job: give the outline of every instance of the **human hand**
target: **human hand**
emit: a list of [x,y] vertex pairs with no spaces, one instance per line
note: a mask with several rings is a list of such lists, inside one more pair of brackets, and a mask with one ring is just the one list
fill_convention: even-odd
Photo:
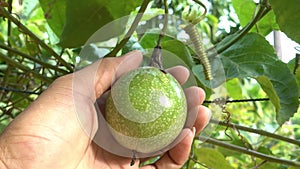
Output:
[[[91,112],[94,112],[94,104],[101,95],[110,88],[113,81],[125,73],[138,67],[143,59],[139,51],[135,51],[118,58],[107,58],[99,61],[75,73],[58,78],[46,91],[12,122],[0,136],[0,168],[6,169],[17,168],[28,169],[40,169],[55,168],[59,169],[90,168],[129,168],[130,158],[115,155],[101,148],[94,142],[90,139],[95,135],[97,128],[97,120]],[[194,135],[193,127],[198,134],[209,121],[210,115],[209,110],[205,107],[201,105],[205,97],[203,90],[197,87],[192,87],[185,90],[186,97],[187,96],[189,116],[187,124],[194,124],[185,126],[190,129],[185,129],[185,137],[178,144],[161,156],[161,157],[155,164],[144,166],[143,169],[157,168],[160,169],[171,169],[180,168],[188,158]],[[187,80],[188,75],[188,71],[182,67],[175,67],[167,70],[170,73],[182,84]],[[145,159],[138,159],[135,166],[130,168],[138,168],[138,164]],[[81,105],[75,104],[76,99],[81,101]],[[82,122],[81,117],[85,117]],[[76,86],[74,90],[74,83]]]

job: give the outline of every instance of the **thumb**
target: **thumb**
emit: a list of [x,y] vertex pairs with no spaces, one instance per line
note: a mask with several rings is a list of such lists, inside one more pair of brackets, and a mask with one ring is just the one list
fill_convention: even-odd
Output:
[[107,58],[100,60],[97,64],[96,62],[97,68],[97,70],[95,78],[95,92],[96,98],[100,97],[104,92],[110,88],[110,87],[114,82],[114,81],[127,72],[137,68],[141,64],[142,60],[142,53],[139,51],[133,51],[131,52],[126,54],[120,57],[112,58]]

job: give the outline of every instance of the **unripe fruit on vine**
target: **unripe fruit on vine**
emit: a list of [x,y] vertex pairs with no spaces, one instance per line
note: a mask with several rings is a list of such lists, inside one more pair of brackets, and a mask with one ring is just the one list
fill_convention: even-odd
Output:
[[150,153],[158,151],[164,148],[174,141],[178,136],[183,128],[186,120],[187,112],[187,105],[185,95],[180,85],[173,76],[154,67],[141,67],[126,74],[116,81],[112,88],[106,103],[106,119],[111,132],[116,141],[124,147],[137,152],[146,153]]

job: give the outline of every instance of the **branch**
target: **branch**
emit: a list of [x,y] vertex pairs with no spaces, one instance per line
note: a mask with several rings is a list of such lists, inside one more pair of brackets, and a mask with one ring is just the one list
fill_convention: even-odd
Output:
[[0,59],[1,59],[14,67],[18,68],[24,71],[25,72],[32,74],[33,76],[45,82],[49,83],[53,82],[51,81],[53,80],[40,74],[23,65],[21,63],[15,62],[16,61],[7,56],[2,54],[1,52],[0,54]]
[[106,57],[115,57],[117,54],[124,46],[128,41],[136,29],[138,25],[138,24],[142,18],[143,15],[147,8],[147,7],[150,2],[150,0],[144,0],[139,10],[137,15],[134,20],[133,23],[128,31],[124,37],[124,39],[122,39],[110,53],[105,56]]
[[21,52],[17,50],[5,45],[0,43],[0,48],[1,48],[8,51],[16,54],[23,57],[24,58],[28,59],[43,66],[43,67],[52,69],[58,72],[60,72],[64,74],[67,74],[68,72],[62,69],[58,68],[58,67],[44,62],[29,55]]
[[22,93],[28,94],[39,95],[43,92],[38,92],[26,90],[21,90],[13,88],[8,88],[0,86],[0,90],[7,92],[11,92]]
[[166,33],[168,26],[169,16],[169,12],[167,0],[164,0],[165,11],[164,20],[164,24],[160,34],[158,38],[156,46],[153,51],[151,57],[149,66],[155,67],[161,69],[159,70],[164,70],[162,62],[162,53],[161,42]]
[[300,167],[300,162],[283,159],[268,155],[252,150],[242,147],[239,146],[226,143],[223,142],[215,139],[201,136],[199,136],[199,140],[215,145],[220,146],[226,148],[230,150],[236,151],[250,155],[254,157],[257,157],[264,160],[271,162],[283,164],[287,165],[292,166]]
[[255,129],[239,125],[231,123],[227,123],[215,120],[212,119],[210,122],[216,124],[218,124],[222,126],[230,127],[236,129],[245,131],[257,134],[268,137],[283,141],[300,146],[300,141],[293,139],[292,139],[282,136],[272,133],[257,129]]
[[160,34],[157,42],[157,46],[161,46],[161,41],[162,39],[165,35],[168,27],[169,15],[169,10],[167,0],[164,0],[165,12],[164,24]]
[[16,18],[8,12],[8,11],[4,9],[6,8],[0,7],[0,13],[6,18],[11,21],[18,26],[19,29],[24,33],[28,35],[43,48],[58,60],[58,63],[59,61],[61,65],[65,66],[68,70],[72,72],[73,70],[73,68],[64,60],[51,48],[43,41],[40,39],[24,25]]
[[214,47],[213,47],[207,50],[209,51],[215,48],[216,49],[216,53],[221,53],[223,52],[238,41],[246,35],[259,20],[263,18],[271,9],[267,6],[268,0],[264,0],[260,6],[260,8],[256,15],[255,16],[249,24],[241,30],[239,34],[232,39],[224,45],[218,48],[218,46]]
[[[264,101],[268,101],[271,99],[269,98],[254,98],[252,99],[245,99],[229,100],[224,100],[224,103],[228,104],[229,103],[236,103],[251,102]],[[206,100],[203,102],[209,104],[216,103],[218,102],[215,100]]]

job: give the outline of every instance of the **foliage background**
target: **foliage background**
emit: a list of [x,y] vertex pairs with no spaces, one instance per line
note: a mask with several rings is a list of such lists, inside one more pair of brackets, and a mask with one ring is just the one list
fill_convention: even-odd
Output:
[[[183,168],[296,168],[300,166],[300,129],[299,92],[300,70],[296,68],[300,60],[295,58],[287,64],[280,61],[277,56],[273,47],[266,41],[265,37],[274,30],[282,31],[295,42],[300,43],[300,33],[299,25],[300,15],[296,15],[300,9],[297,0],[290,0],[283,2],[279,0],[263,0],[254,2],[253,0],[233,0],[229,1],[213,0],[204,1],[208,6],[208,13],[205,18],[197,27],[204,38],[204,42],[209,41],[218,54],[224,68],[225,84],[227,91],[225,96],[227,103],[221,105],[211,99],[210,95],[212,91],[203,77],[202,68],[189,45],[175,38],[179,24],[176,19],[170,18],[167,36],[163,38],[162,48],[177,55],[172,59],[164,58],[164,67],[181,64],[189,68],[192,74],[188,85],[197,85],[205,88],[208,94],[206,104],[212,108],[222,106],[213,113],[220,116],[210,123],[213,128],[209,136],[201,135],[194,140],[192,155]],[[146,14],[141,20],[147,24],[148,28],[144,33],[138,34],[142,26],[135,30],[130,38],[126,39],[126,28],[131,26],[124,23],[114,26],[125,28],[112,30],[113,34],[106,39],[116,38],[115,42],[121,42],[124,38],[126,43],[116,52],[116,43],[106,43],[106,46],[96,47],[98,53],[96,57],[104,55],[112,51],[117,55],[136,49],[144,51],[155,46],[157,37],[161,30],[157,25],[162,24],[163,20],[152,19],[164,13],[165,6],[163,1],[157,0],[152,1],[146,0],[129,1],[109,0],[38,0],[0,1],[0,66],[0,132],[41,93],[56,78],[74,71],[78,56],[88,38],[97,30],[108,23],[123,16],[130,15],[134,17],[137,12],[145,7]],[[179,19],[185,6],[196,4],[191,1],[181,0],[167,0],[169,12]],[[222,22],[228,23],[229,29],[222,28]]]

